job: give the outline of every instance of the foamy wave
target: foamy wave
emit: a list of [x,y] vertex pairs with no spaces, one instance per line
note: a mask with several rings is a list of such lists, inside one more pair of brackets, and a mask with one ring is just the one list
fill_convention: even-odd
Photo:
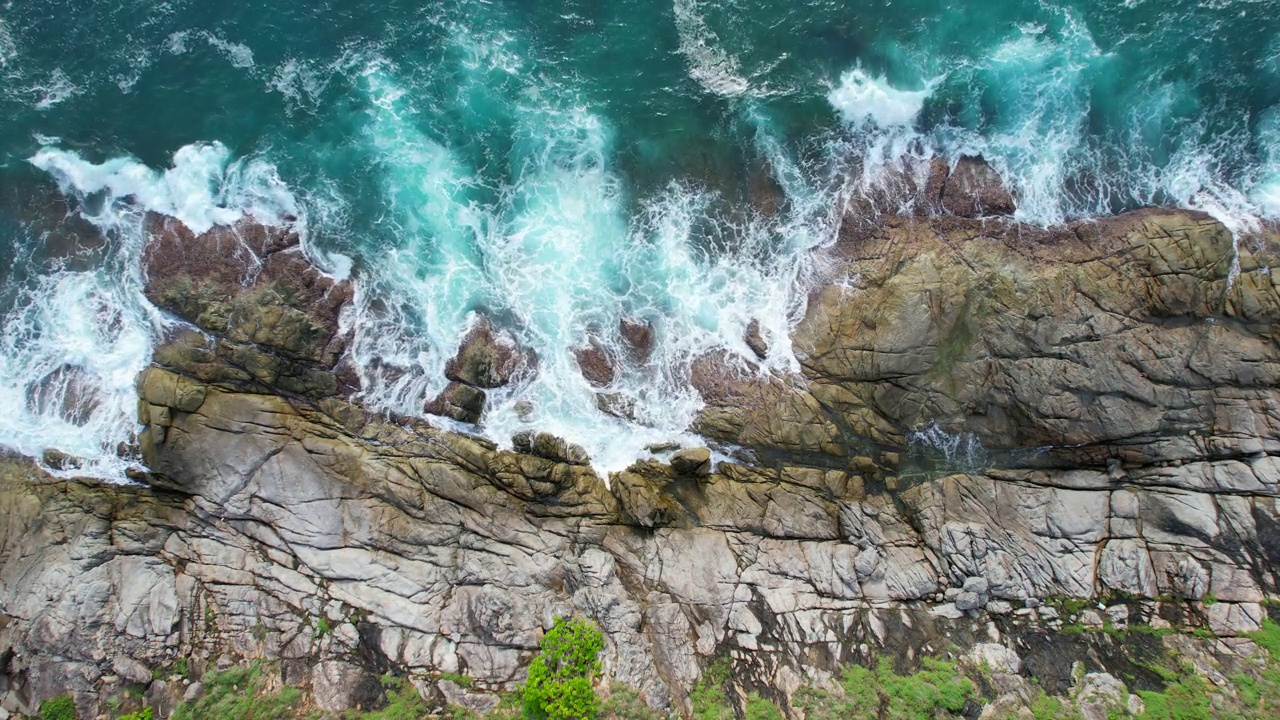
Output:
[[[686,430],[703,403],[688,381],[690,364],[701,354],[721,347],[754,358],[743,337],[754,319],[771,341],[765,369],[787,373],[799,367],[789,345],[789,324],[804,311],[802,285],[813,271],[809,250],[835,238],[835,201],[824,185],[811,183],[764,127],[759,135],[762,151],[772,159],[792,212],[779,218],[755,218],[735,230],[734,252],[712,252],[703,247],[698,228],[706,226],[715,194],[695,185],[674,183],[632,212],[620,178],[612,171],[613,131],[601,117],[579,105],[557,87],[532,78],[512,110],[518,144],[496,197],[481,170],[468,166],[461,154],[423,129],[411,96],[398,82],[389,63],[375,59],[359,71],[369,99],[365,139],[383,171],[389,223],[396,227],[396,244],[362,260],[362,280],[357,291],[354,351],[371,406],[414,414],[447,383],[442,368],[475,318],[473,311],[480,308],[537,355],[537,373],[509,387],[491,391],[480,432],[505,446],[519,430],[550,431],[586,448],[598,471],[618,471],[645,454],[646,445],[673,439],[695,441]],[[583,377],[572,351],[594,337],[615,359],[629,355],[618,326],[623,318],[653,323],[656,338],[650,361],[639,367],[621,361],[608,391],[628,408],[633,421],[606,415],[597,408],[597,391]],[[465,50],[459,54],[469,81],[486,82],[500,57],[479,58]]]
[[259,160],[230,161],[228,150],[216,143],[189,145],[176,152],[171,169],[155,171],[128,157],[94,164],[71,152],[45,147],[29,161],[50,174],[75,205],[78,214],[95,226],[107,244],[95,254],[92,270],[72,271],[55,259],[41,260],[40,238],[28,238],[32,279],[14,290],[17,298],[0,331],[0,444],[36,458],[53,449],[71,457],[50,470],[62,476],[85,475],[121,481],[126,470],[139,464],[131,449],[136,427],[136,376],[150,361],[153,337],[164,320],[144,298],[140,262],[145,211],[173,214],[197,232],[250,215],[268,221],[296,213],[296,203],[270,165]]
[[697,0],[674,0],[673,8],[679,37],[679,50],[688,60],[690,77],[700,84],[707,91],[723,97],[736,97],[746,94],[750,89],[750,83],[741,70],[737,58],[722,49],[719,39],[698,11]]
[[883,77],[872,77],[860,68],[856,68],[843,74],[839,85],[831,89],[827,96],[828,100],[845,121],[856,126],[872,124],[881,128],[910,125],[915,121],[932,91],[932,84],[921,90],[902,90],[894,87]]
[[29,160],[34,166],[51,174],[65,192],[83,196],[104,193],[112,203],[128,198],[131,205],[175,217],[199,234],[214,226],[231,224],[248,214],[266,221],[298,213],[296,200],[270,164],[260,161],[231,160],[229,150],[219,142],[187,145],[175,152],[173,167],[164,171],[156,171],[131,158],[115,158],[96,164],[85,160],[76,153],[45,147]]

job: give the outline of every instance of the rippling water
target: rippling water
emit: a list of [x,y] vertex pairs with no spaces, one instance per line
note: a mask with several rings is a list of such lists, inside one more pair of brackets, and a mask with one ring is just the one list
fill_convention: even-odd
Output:
[[[477,311],[487,314],[539,354],[538,376],[495,394],[482,431],[502,443],[524,426],[550,430],[586,445],[600,469],[622,468],[647,444],[681,435],[700,403],[686,380],[690,359],[717,346],[746,354],[742,331],[755,318],[775,340],[767,366],[794,367],[785,331],[803,311],[804,286],[823,273],[815,250],[833,241],[842,201],[906,157],[911,168],[935,155],[982,154],[1015,190],[1021,220],[1045,225],[1156,202],[1205,209],[1239,230],[1280,214],[1280,0],[999,2],[986,3],[698,0],[257,3],[117,0],[10,3],[0,6],[0,161],[0,444],[34,455],[52,447],[83,459],[79,472],[117,477],[133,459],[117,451],[134,433],[133,383],[164,320],[140,295],[140,212],[167,211],[198,230],[246,216],[301,216],[309,253],[321,267],[357,280],[356,348],[370,405],[414,414],[445,384],[441,368]],[[637,403],[634,424],[600,414],[570,351],[592,333],[614,346],[622,317],[651,322],[659,340],[651,364],[625,368],[613,387]]]

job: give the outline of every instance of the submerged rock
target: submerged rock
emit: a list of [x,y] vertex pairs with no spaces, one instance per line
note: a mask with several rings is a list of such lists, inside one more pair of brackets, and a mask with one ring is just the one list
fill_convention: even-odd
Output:
[[763,336],[761,326],[758,320],[752,319],[748,325],[744,338],[747,345],[752,351],[758,359],[763,360],[767,359],[769,352],[769,344]]
[[602,343],[596,337],[591,337],[585,347],[575,349],[573,353],[583,376],[595,387],[605,387],[612,383],[616,375],[616,368],[612,357]]
[[624,317],[619,320],[619,332],[632,362],[638,365],[643,365],[648,362],[652,353],[654,342],[654,330],[652,324],[648,321]]

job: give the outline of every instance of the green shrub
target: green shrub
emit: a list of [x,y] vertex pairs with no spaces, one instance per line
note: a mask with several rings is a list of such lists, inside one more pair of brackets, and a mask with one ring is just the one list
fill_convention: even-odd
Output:
[[795,706],[803,710],[806,720],[847,720],[851,718],[878,718],[880,703],[877,679],[872,671],[858,665],[849,665],[842,671],[840,682],[844,697],[838,697],[825,691],[807,687],[799,690],[793,699]]
[[526,682],[521,691],[523,714],[529,720],[589,720],[597,716],[600,705],[592,684],[602,671],[598,657],[605,643],[603,634],[590,622],[581,618],[569,620],[560,617],[543,639],[539,653],[531,664]]
[[153,716],[152,708],[148,707],[145,707],[138,711],[121,716],[118,720],[152,720]]
[[74,700],[70,695],[64,695],[40,702],[39,711],[40,720],[76,720],[77,716]]
[[422,720],[429,715],[430,709],[423,700],[414,686],[403,679],[388,675],[380,679],[387,693],[387,705],[381,709],[358,714],[349,714],[350,718],[362,720]]
[[721,658],[710,665],[694,688],[690,695],[694,720],[734,720],[734,712],[729,706],[725,689],[729,676],[729,661],[725,658]]
[[771,701],[761,697],[757,693],[753,692],[748,695],[744,711],[745,720],[785,720],[781,710]]
[[887,658],[882,658],[877,669],[880,683],[889,699],[887,720],[933,720],[940,710],[958,714],[969,699],[975,695],[973,684],[968,679],[958,675],[954,664],[931,658],[924,658],[922,669],[915,675],[897,676]]

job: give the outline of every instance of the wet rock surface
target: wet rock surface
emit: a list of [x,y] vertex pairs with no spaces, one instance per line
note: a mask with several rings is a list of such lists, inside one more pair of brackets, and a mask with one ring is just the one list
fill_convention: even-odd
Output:
[[[414,419],[377,416],[353,402],[334,370],[344,350],[337,323],[348,289],[302,268],[288,232],[239,228],[192,238],[154,218],[155,247],[148,250],[149,297],[191,325],[169,337],[139,381],[140,446],[151,474],[141,486],[56,481],[12,460],[0,479],[0,596],[8,698],[17,706],[68,691],[92,705],[108,677],[190,658],[198,674],[224,657],[276,659],[299,682],[329,682],[333,709],[361,702],[370,673],[466,674],[473,694],[515,687],[555,616],[585,614],[606,631],[605,674],[638,688],[648,703],[687,711],[688,691],[714,657],[731,655],[748,686],[794,689],[793,680],[887,651],[908,665],[907,649],[958,647],[1004,670],[1073,686],[1070,658],[1091,657],[1090,673],[1142,673],[1115,638],[1054,634],[1066,624],[1094,622],[1082,608],[1043,603],[1053,598],[1127,599],[1091,608],[1100,627],[1132,622],[1203,628],[1223,638],[1212,652],[1235,653],[1227,640],[1258,627],[1277,591],[1280,543],[1280,351],[1275,340],[1280,297],[1269,269],[1277,254],[1275,236],[1237,244],[1219,224],[1194,213],[1151,210],[1050,231],[958,217],[887,219],[876,227],[850,226],[835,251],[846,282],[819,288],[792,339],[802,371],[785,377],[721,354],[696,361],[692,379],[707,403],[695,427],[706,436],[751,451],[760,462],[711,462],[706,449],[638,463],[608,479],[597,476],[581,449],[543,432],[514,439],[512,451]],[[450,364],[454,383],[478,392],[513,381],[523,356],[482,321]],[[1081,707],[1113,708],[1129,702],[1100,674],[1079,689]],[[449,408],[475,408],[474,395],[450,400]]]

